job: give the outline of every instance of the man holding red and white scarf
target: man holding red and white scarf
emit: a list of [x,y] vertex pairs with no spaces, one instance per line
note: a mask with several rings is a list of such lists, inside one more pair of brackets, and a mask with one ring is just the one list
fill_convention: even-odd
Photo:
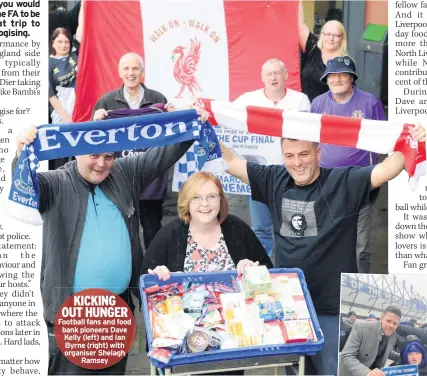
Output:
[[[323,375],[337,374],[338,339],[340,296],[340,278],[342,272],[357,273],[356,247],[358,214],[361,208],[372,202],[376,197],[381,186],[401,173],[405,166],[405,156],[400,152],[395,153],[376,166],[362,167],[322,168],[318,164],[321,157],[321,147],[316,142],[282,138],[282,149],[284,166],[276,165],[266,166],[250,163],[237,157],[228,149],[221,145],[224,160],[229,164],[228,172],[250,185],[253,199],[264,203],[269,207],[273,221],[276,255],[275,266],[281,268],[302,268],[316,310],[325,340],[322,350],[311,358],[317,374]],[[297,213],[306,217],[306,228],[303,235],[294,233],[291,228],[292,216]],[[410,132],[414,142],[425,142],[426,133],[424,127],[417,125]]]
[[[373,95],[356,87],[355,82],[358,78],[354,61],[348,56],[339,56],[328,61],[326,69],[320,81],[328,84],[330,90],[314,99],[311,106],[310,112],[320,114],[342,116],[384,121],[386,119],[381,101]],[[322,144],[322,153],[319,166],[328,168],[354,166],[366,167],[376,165],[376,155],[372,152],[359,149],[327,144]],[[367,205],[360,210],[358,220],[357,243],[356,248],[358,268],[358,273],[371,273],[371,256],[370,245],[373,205]]]

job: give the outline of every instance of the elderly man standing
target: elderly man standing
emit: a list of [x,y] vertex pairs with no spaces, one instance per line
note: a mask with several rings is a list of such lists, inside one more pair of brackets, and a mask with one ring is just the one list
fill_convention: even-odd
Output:
[[[102,120],[108,117],[108,111],[122,109],[137,109],[147,107],[159,103],[167,104],[166,97],[157,91],[147,88],[141,81],[144,76],[144,63],[142,58],[136,53],[127,53],[120,60],[118,69],[119,75],[123,82],[123,86],[102,96],[94,107],[93,116],[93,120]],[[142,192],[139,203],[139,210],[140,222],[143,228],[144,243],[146,250],[152,240],[160,229],[163,216],[162,205],[167,189],[168,173],[166,171],[155,180]],[[132,151],[135,152],[143,152],[147,150]]]
[[[138,291],[138,285],[143,257],[139,234],[138,204],[140,192],[175,163],[192,146],[192,140],[159,148],[151,148],[146,153],[115,160],[113,153],[107,153],[77,156],[75,161],[69,162],[58,170],[37,173],[37,177],[40,190],[40,212],[44,221],[43,230],[43,248],[41,274],[41,290],[45,320],[49,334],[49,374],[125,374],[126,358],[114,365],[101,371],[83,369],[68,361],[58,348],[54,335],[54,325],[56,314],[66,299],[74,293],[89,288],[100,288],[108,290],[119,295],[133,308],[130,290]],[[37,128],[33,126],[20,133],[17,142],[17,155],[19,156],[24,145],[28,145],[36,139]]]
[[[262,89],[244,93],[234,101],[234,103],[249,106],[247,105],[275,108],[286,110],[303,111],[308,112],[310,108],[310,102],[308,97],[304,94],[285,87],[288,73],[284,64],[280,59],[273,58],[268,60],[263,64],[261,72],[261,79],[264,85]],[[268,255],[272,256],[274,245],[271,216],[266,205],[249,197],[249,204],[251,215],[252,229],[266,250]],[[245,158],[249,161],[255,161],[261,164],[265,164],[265,159],[260,157],[250,156]],[[276,153],[280,156],[280,148],[278,143]]]
[[340,357],[339,372],[339,376],[383,376],[381,368],[385,366],[387,359],[391,359],[396,361],[400,360],[400,355],[392,350],[396,342],[396,330],[399,324],[401,317],[401,311],[398,307],[389,306],[384,311],[379,321],[372,322],[366,321],[356,321],[356,322],[346,343]]
[[[312,103],[310,112],[314,113],[377,120],[386,120],[381,101],[373,95],[357,88],[354,83],[358,78],[354,61],[348,56],[340,56],[329,60],[321,81],[328,84],[329,91],[315,98]],[[354,166],[366,167],[376,165],[376,155],[371,152],[352,148],[333,145],[321,144],[322,152],[319,166],[328,168]],[[358,220],[357,243],[356,250],[359,273],[371,273],[371,259],[370,242],[372,223],[372,205],[368,204],[360,210]]]
[[[229,149],[221,145],[223,157],[228,165],[228,172],[250,185],[253,199],[260,201],[267,205],[272,216],[275,238],[275,266],[279,268],[288,268],[297,267],[303,270],[325,340],[322,350],[310,358],[318,375],[335,375],[337,370],[341,273],[357,273],[356,251],[357,227],[357,214],[361,208],[373,201],[377,195],[380,186],[399,175],[405,167],[405,156],[400,152],[396,152],[374,167],[320,168],[321,147],[316,143],[285,138],[281,141],[284,166],[276,165],[265,166],[248,162],[238,157]],[[304,214],[307,225],[303,236],[296,235],[289,224],[294,213]],[[426,133],[424,127],[417,125],[411,131],[414,140],[424,142]]]

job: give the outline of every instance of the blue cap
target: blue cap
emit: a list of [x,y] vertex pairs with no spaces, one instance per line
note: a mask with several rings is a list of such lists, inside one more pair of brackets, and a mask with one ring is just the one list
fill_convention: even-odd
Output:
[[354,76],[354,81],[358,79],[356,72],[356,66],[354,61],[351,57],[347,56],[339,56],[332,59],[328,60],[325,71],[323,75],[320,80],[325,83],[327,83],[327,75],[333,73],[348,73]]
[[377,319],[377,317],[373,314],[371,314],[367,317],[370,318]]

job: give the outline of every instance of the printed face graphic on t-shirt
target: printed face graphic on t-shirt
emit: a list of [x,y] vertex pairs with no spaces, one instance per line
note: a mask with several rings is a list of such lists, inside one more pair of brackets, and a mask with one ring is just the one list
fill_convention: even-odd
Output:
[[304,236],[304,232],[307,226],[306,219],[305,221],[305,216],[302,214],[297,214],[299,213],[295,214],[291,217],[290,226],[291,228],[295,233],[296,234],[300,236]]
[[284,198],[282,200],[282,223],[280,231],[280,235],[287,237],[294,237],[317,236],[317,227],[314,206],[314,201],[310,202],[291,200]]

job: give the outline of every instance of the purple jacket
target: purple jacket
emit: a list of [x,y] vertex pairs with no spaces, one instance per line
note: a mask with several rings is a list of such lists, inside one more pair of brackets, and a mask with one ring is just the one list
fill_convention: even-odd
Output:
[[[338,103],[334,100],[331,92],[329,91],[315,98],[312,103],[310,112],[314,113],[331,115],[349,117],[356,117],[374,120],[386,120],[381,101],[373,95],[357,88],[353,86],[354,92],[352,98],[347,102],[342,104]],[[364,167],[376,164],[376,157],[375,153],[359,149],[340,146],[325,144],[321,144],[321,153],[320,166],[328,168],[338,167],[359,166]]]
[[[156,179],[148,186],[145,189],[141,194],[140,199],[143,200],[163,200],[167,190],[168,174],[167,172]],[[146,107],[138,109],[128,109],[114,110],[108,111],[108,118],[111,119],[123,117],[139,116],[152,114],[164,112],[166,111],[164,104],[153,104],[153,105]],[[115,158],[125,157],[130,155],[134,155],[144,153],[149,149],[138,149],[136,150],[127,150],[115,153]]]

